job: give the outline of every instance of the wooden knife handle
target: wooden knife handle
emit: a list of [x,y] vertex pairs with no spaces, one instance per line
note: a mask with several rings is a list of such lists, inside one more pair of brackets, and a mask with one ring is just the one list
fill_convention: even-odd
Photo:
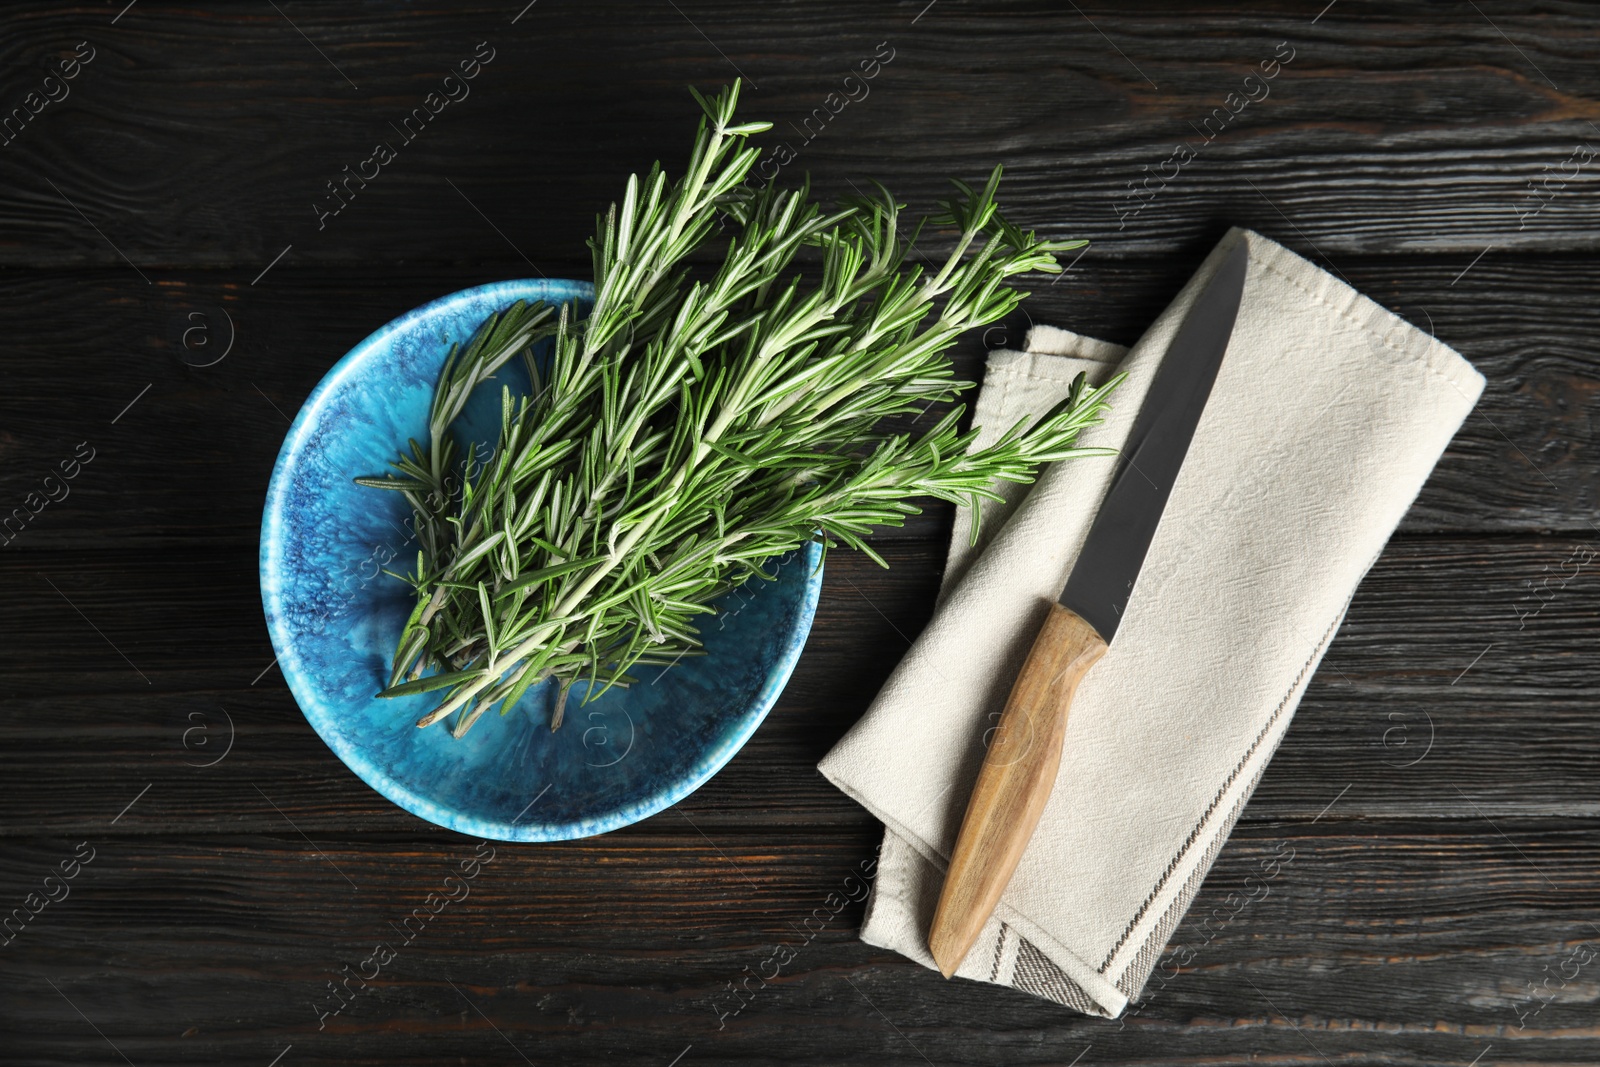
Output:
[[1091,625],[1062,605],[1054,603],[1014,685],[989,747],[969,801],[947,872],[929,938],[930,949],[942,974],[948,979],[967,955],[1005,890],[1036,827],[1051,792],[1059,766],[1071,700],[1081,679],[1107,650],[1107,643]]

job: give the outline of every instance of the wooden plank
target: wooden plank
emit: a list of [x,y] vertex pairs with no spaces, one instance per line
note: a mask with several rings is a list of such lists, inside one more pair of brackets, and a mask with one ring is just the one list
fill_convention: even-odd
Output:
[[[1333,1060],[1466,1063],[1492,1043],[1498,1059],[1582,1062],[1600,1053],[1588,962],[1576,977],[1552,983],[1543,1008],[1526,993],[1600,938],[1581,918],[1600,903],[1591,874],[1600,856],[1595,822],[1499,822],[1504,839],[1480,823],[1261,824],[1243,827],[1227,845],[1150,987],[1146,1005],[1122,1022],[1090,1019],[1018,992],[939,976],[858,940],[861,883],[851,877],[873,853],[868,835],[792,832],[776,847],[769,832],[670,837],[498,848],[470,881],[459,881],[474,844],[393,838],[319,843],[320,856],[294,834],[93,838],[94,860],[8,946],[0,1019],[13,1063],[65,1063],[85,1054],[115,1060],[90,1023],[134,1063],[266,1063],[290,1043],[295,1063],[590,1062],[663,1066],[692,1045],[682,1062],[1066,1064],[1092,1044],[1096,1062],[1309,1063]],[[0,843],[0,893],[18,902],[76,846],[76,840],[36,837]],[[346,1009],[323,1020],[345,965],[356,975],[381,942],[396,952],[370,983],[352,979]],[[758,972],[786,944],[794,958],[734,1015],[728,986]],[[398,929],[433,892],[458,898]]]
[[[15,357],[0,402],[0,517],[20,507],[38,511],[19,534],[8,528],[3,551],[69,546],[255,544],[268,476],[292,415],[335,360],[379,325],[431,298],[521,271],[479,265],[473,268],[351,272],[284,270],[267,289],[250,289],[217,272],[158,273],[159,293],[133,292],[118,272],[52,272],[0,277],[0,322]],[[1487,390],[1405,521],[1406,531],[1587,531],[1600,498],[1600,477],[1586,457],[1600,444],[1594,416],[1600,369],[1591,339],[1600,329],[1600,313],[1590,296],[1600,285],[1600,263],[1592,259],[1486,259],[1452,286],[1465,261],[1376,258],[1341,260],[1337,265],[1360,289],[1459,348],[1489,377]],[[1044,283],[1009,322],[963,339],[954,354],[963,376],[980,378],[985,345],[1021,345],[1028,319],[1067,325],[1091,335],[1130,344],[1179,289],[1207,249],[1201,244],[1170,260],[1126,262],[1086,259],[1057,284]],[[82,445],[95,455],[59,502],[47,502],[45,480]],[[943,537],[950,509],[937,505],[889,537]],[[564,272],[581,276],[584,265],[570,262]]]
[[[1341,4],[1315,19],[1299,4],[1189,10],[1182,21],[1155,5],[1077,13],[1044,3],[933,7],[911,2],[864,12],[847,2],[757,7],[721,0],[689,6],[543,5],[514,20],[501,4],[411,6],[402,11],[290,5],[282,12],[209,3],[169,9],[146,3],[115,22],[100,6],[62,5],[11,17],[0,56],[11,77],[3,107],[19,107],[53,64],[85,40],[95,57],[0,151],[0,261],[36,266],[99,263],[127,272],[181,263],[232,267],[242,284],[292,246],[282,265],[474,259],[484,255],[542,264],[580,254],[593,217],[633,169],[684,158],[697,112],[682,86],[752,78],[748,111],[778,124],[768,141],[777,161],[780,141],[831,190],[876,175],[914,203],[929,207],[951,176],[978,177],[999,161],[1011,166],[1010,199],[1024,223],[1106,240],[1107,255],[1169,253],[1214,231],[1219,217],[1293,234],[1330,255],[1375,251],[1592,250],[1600,224],[1589,100],[1600,92],[1586,43],[1593,27],[1579,7],[1524,13],[1417,5],[1374,22],[1364,9]],[[494,56],[469,83],[443,81],[476,54]],[[370,162],[380,141],[396,153],[389,164]],[[859,81],[861,62],[879,64],[873,80]]]
[[[0,754],[0,834],[72,832],[108,819],[150,785],[116,832],[279,830],[286,816],[309,832],[409,832],[422,824],[382,799],[347,771],[306,725],[275,668],[261,627],[252,560],[243,553],[138,553],[88,560],[67,553],[0,558],[0,586],[12,591],[11,610],[0,617],[0,675],[7,678],[8,743]],[[1595,684],[1594,541],[1407,538],[1391,545],[1363,586],[1245,818],[1313,817],[1341,797],[1327,816],[1460,817],[1467,814],[1600,816],[1600,793],[1590,773],[1600,749],[1590,722]],[[932,546],[888,545],[889,572],[849,552],[832,557],[815,627],[800,665],[771,716],[742,753],[684,806],[691,817],[712,827],[865,826],[871,819],[817,774],[814,764],[865,709],[930,613],[942,554]],[[671,811],[626,833],[646,835],[682,832]],[[236,740],[224,763],[203,769],[226,745],[230,717]],[[259,786],[285,814],[262,802]]]

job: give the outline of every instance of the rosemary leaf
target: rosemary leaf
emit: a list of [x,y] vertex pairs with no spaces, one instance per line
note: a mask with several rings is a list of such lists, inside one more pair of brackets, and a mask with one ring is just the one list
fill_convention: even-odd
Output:
[[[620,202],[599,217],[591,241],[595,296],[587,313],[520,302],[487,319],[465,345],[452,348],[440,373],[425,443],[408,442],[390,476],[357,478],[362,485],[404,493],[416,516],[416,605],[398,643],[386,697],[448,690],[419,727],[456,715],[452,734],[463,735],[491,706],[507,713],[533,684],[556,678],[561,690],[550,728],[559,726],[572,687],[582,702],[629,681],[636,666],[669,665],[700,650],[697,621],[727,592],[753,578],[772,579],[762,566],[813,541],[855,549],[884,564],[866,540],[876,528],[901,525],[923,497],[967,505],[994,498],[993,482],[1029,482],[1042,464],[1106,453],[1076,446],[1078,433],[1097,422],[1117,381],[1091,388],[1081,376],[1062,405],[979,449],[958,404],[916,431],[929,407],[954,401],[972,384],[956,379],[946,352],[962,333],[1006,316],[1025,296],[1007,281],[1028,272],[1058,273],[1056,254],[1085,244],[1041,239],[1009,223],[998,211],[999,166],[979,190],[959,181],[941,213],[902,232],[901,205],[881,186],[827,211],[802,187],[746,186],[759,151],[744,142],[770,124],[736,121],[737,83],[710,99],[694,94],[704,113],[684,174],[671,181],[659,165],[629,179]],[[453,427],[474,390],[519,356],[534,387],[523,397],[502,386],[499,436],[486,462],[477,466]],[[925,223],[953,231],[952,252],[930,268],[907,262]],[[688,259],[717,241],[722,248],[714,269],[691,271]]]

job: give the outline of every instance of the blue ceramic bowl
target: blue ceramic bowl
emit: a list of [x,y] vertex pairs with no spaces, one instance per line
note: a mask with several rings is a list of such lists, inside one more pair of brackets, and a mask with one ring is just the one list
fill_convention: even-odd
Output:
[[[380,570],[411,571],[417,548],[406,532],[411,510],[399,494],[352,484],[356,475],[384,473],[408,437],[423,440],[434,384],[451,342],[464,342],[484,318],[520,299],[589,304],[592,286],[571,280],[523,280],[480,286],[441,298],[394,320],[359,344],[327,373],[295,418],[273,470],[263,520],[259,573],[267,622],[282,673],[309,722],[340,759],[383,796],[430,822],[477,837],[517,841],[551,841],[595,835],[635,822],[674,804],[708,780],[751,736],[785,685],[809,632],[821,584],[820,547],[815,543],[779,563],[775,582],[755,581],[723,598],[720,615],[701,623],[706,655],[684,658],[669,669],[642,668],[640,683],[579,705],[576,688],[559,731],[548,729],[554,684],[532,689],[509,715],[487,714],[459,741],[441,724],[422,730],[413,725],[440,694],[377,700],[413,597],[408,586]],[[463,415],[465,436],[492,443],[497,426],[499,382],[489,382]],[[526,373],[516,371],[513,389],[527,389]]]

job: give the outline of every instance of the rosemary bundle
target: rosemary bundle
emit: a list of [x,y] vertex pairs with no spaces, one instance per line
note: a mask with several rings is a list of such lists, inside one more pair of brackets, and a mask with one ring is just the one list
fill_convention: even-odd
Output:
[[[700,648],[695,622],[729,589],[764,574],[763,563],[819,538],[825,547],[847,545],[884,564],[865,539],[875,527],[900,525],[921,496],[975,505],[995,480],[1028,481],[1040,465],[1098,451],[1074,447],[1078,432],[1098,421],[1108,389],[1076,381],[1067,400],[1030,426],[1017,425],[988,447],[977,450],[956,406],[923,430],[895,429],[893,417],[920,414],[964,391],[945,352],[962,332],[1000,319],[1024,298],[1006,280],[1031,271],[1059,272],[1054,254],[1085,243],[1045,241],[1010,224],[997,211],[998,166],[981,190],[960,183],[933,223],[956,230],[954,248],[935,270],[906,263],[921,226],[902,238],[899,205],[883,188],[827,212],[802,188],[744,187],[760,151],[744,142],[771,124],[735,121],[737,82],[709,101],[695,93],[704,113],[685,174],[671,182],[658,165],[629,179],[621,202],[600,218],[592,241],[594,298],[588,313],[520,303],[492,317],[446,361],[433,402],[426,444],[413,441],[391,476],[357,478],[361,484],[403,492],[416,513],[419,548],[415,573],[399,576],[416,588],[417,603],[399,641],[385,697],[446,690],[419,727],[456,715],[451,730],[459,737],[493,706],[507,713],[531,685],[554,677],[562,688],[550,728],[559,726],[569,687],[583,681],[587,700],[647,665],[668,665]],[[503,385],[498,441],[487,461],[452,492],[461,448],[451,429],[473,389],[520,356],[534,387],[520,398]],[[715,273],[696,278],[686,260],[727,233]],[[802,251],[812,264],[809,283],[798,265]]]

